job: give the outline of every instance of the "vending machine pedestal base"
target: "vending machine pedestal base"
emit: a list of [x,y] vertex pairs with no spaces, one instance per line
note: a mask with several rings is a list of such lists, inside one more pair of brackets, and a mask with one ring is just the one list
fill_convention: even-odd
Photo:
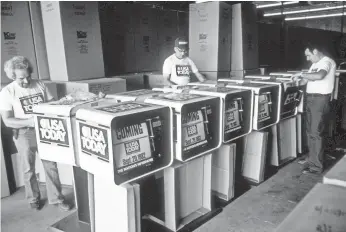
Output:
[[94,176],[95,216],[95,232],[109,232],[113,231],[122,232],[141,232],[140,206],[140,188],[138,184],[125,184],[121,186],[115,185],[113,181],[110,181],[96,175]]
[[186,163],[182,163],[176,164],[164,170],[164,179],[165,213],[165,217],[164,221],[157,218],[152,215],[145,215],[144,218],[149,219],[159,224],[164,226],[170,230],[175,231],[179,230],[193,221],[203,216],[211,211],[211,183],[212,155],[210,154],[190,161]]
[[272,137],[272,141],[270,141],[271,147],[270,164],[277,167],[281,166],[297,157],[297,140],[296,135],[297,137],[296,124],[296,118],[295,117],[287,119],[278,122],[280,123],[271,127]]
[[245,179],[249,181],[249,183],[256,185],[264,181],[264,175],[266,163],[267,146],[268,136],[268,132],[260,132],[254,131],[247,135],[244,139],[244,152],[242,168],[242,174]]
[[71,214],[55,223],[50,227],[48,231],[55,232],[91,232],[91,229],[90,224],[82,222],[78,220],[78,212],[73,212]]
[[218,150],[213,153],[212,158],[212,179],[211,183],[212,193],[222,200],[227,201],[231,200],[234,196],[234,187],[235,175],[234,177],[235,169],[236,147],[235,143],[230,144],[223,144]]

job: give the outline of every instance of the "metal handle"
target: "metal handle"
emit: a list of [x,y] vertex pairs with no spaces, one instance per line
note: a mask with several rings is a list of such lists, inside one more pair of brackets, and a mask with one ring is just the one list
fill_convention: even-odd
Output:
[[208,126],[209,123],[207,113],[207,107],[205,106],[201,108],[203,114],[203,118],[204,118],[203,122],[205,125],[205,127],[207,135],[209,135],[209,131]]
[[269,107],[269,111],[271,114],[272,110],[272,105],[271,92],[266,92],[262,94],[265,95],[268,97],[268,103],[267,103]]
[[149,136],[150,144],[152,148],[152,151],[155,151],[155,145],[154,140],[155,136],[153,130],[152,119],[147,119],[146,121],[149,125],[148,124],[149,130]]

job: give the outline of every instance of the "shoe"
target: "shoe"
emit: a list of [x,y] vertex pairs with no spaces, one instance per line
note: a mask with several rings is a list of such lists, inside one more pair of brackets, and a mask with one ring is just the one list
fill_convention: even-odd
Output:
[[68,211],[72,208],[71,207],[68,203],[64,202],[60,202],[62,203],[58,203],[57,206],[58,206],[60,210],[64,211]]
[[308,161],[306,159],[302,159],[297,162],[302,165],[303,165]]
[[32,202],[30,204],[30,208],[35,210],[38,211],[42,208],[41,207],[40,200],[36,200],[38,201]]
[[315,170],[314,170],[308,167],[309,168],[304,168],[302,172],[304,174],[320,174],[323,172]]

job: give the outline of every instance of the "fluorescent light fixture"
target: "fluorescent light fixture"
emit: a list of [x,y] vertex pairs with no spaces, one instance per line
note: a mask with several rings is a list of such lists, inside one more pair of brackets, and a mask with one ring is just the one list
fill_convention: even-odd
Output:
[[257,4],[256,8],[264,8],[277,6],[281,6],[282,4],[285,5],[296,4],[300,1],[287,1],[285,2],[281,2],[268,4],[258,5]]
[[273,16],[284,14],[284,15],[295,14],[301,13],[314,12],[328,10],[338,9],[342,9],[342,8],[346,7],[346,6],[334,6],[332,7],[328,7],[318,8],[302,10],[292,11],[288,11],[281,13],[282,12],[272,13],[268,13],[264,14],[264,17]]
[[287,18],[284,20],[289,21],[297,20],[312,19],[319,18],[334,17],[346,15],[345,11],[344,13],[340,13],[328,14],[319,15],[311,16],[295,17]]

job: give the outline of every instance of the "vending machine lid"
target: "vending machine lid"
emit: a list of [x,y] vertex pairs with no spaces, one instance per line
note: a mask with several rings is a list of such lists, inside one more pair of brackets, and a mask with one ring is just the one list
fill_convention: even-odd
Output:
[[201,85],[201,87],[190,91],[191,94],[200,94],[202,95],[207,94],[211,96],[221,97],[225,97],[230,94],[238,93],[243,92],[250,92],[251,90],[240,89],[225,87],[202,87]]
[[139,89],[141,90],[130,91],[107,95],[107,97],[117,100],[122,101],[135,101],[145,96],[149,97],[155,95],[162,94],[162,92],[148,89]]
[[105,100],[98,99],[96,100],[88,100],[70,101],[72,102],[64,101],[66,102],[59,101],[55,101],[44,103],[34,106],[33,110],[34,114],[46,114],[64,116],[69,117],[75,114],[76,111],[81,108],[86,107],[90,107],[99,105],[99,101],[103,101]]
[[105,104],[101,106],[85,109],[79,109],[76,114],[76,119],[81,120],[92,121],[97,123],[110,125],[111,121],[116,117],[133,114],[134,113],[142,112],[150,110],[160,109],[166,106],[162,106],[145,103],[139,102],[123,102],[119,103],[111,102],[109,104]]
[[216,97],[198,95],[194,94],[184,93],[165,93],[161,95],[148,98],[145,102],[161,105],[166,105],[175,108],[180,108],[184,105],[198,102],[215,98]]

